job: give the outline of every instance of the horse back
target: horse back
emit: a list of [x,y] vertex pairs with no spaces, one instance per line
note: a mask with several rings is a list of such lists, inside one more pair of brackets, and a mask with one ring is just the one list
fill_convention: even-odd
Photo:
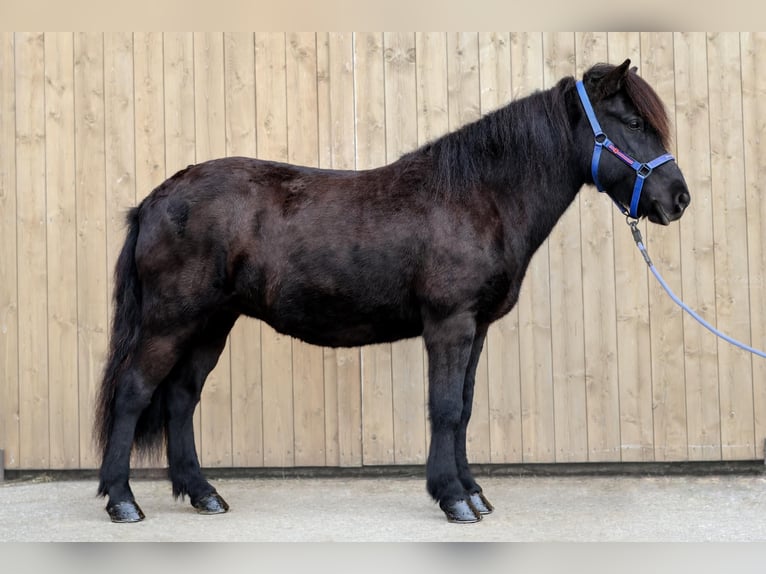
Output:
[[158,290],[169,290],[193,301],[195,310],[225,304],[244,314],[264,320],[279,331],[319,345],[352,346],[418,336],[422,331],[424,309],[449,314],[457,307],[486,304],[486,284],[503,284],[497,242],[486,214],[476,214],[470,203],[435,200],[422,177],[395,164],[376,169],[356,172],[319,169],[247,158],[223,158],[188,167],[167,180],[148,197],[141,209],[141,235],[137,249],[138,266]]

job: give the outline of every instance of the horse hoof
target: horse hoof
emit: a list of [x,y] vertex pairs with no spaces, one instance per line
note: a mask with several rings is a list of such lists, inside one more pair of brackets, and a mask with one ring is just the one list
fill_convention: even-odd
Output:
[[468,500],[462,499],[449,504],[440,504],[440,506],[447,518],[448,522],[465,524],[479,522],[482,518],[482,517],[478,510],[473,507],[472,503]]
[[484,495],[480,492],[477,493],[472,493],[469,497],[470,502],[474,507],[481,515],[485,515],[493,513],[494,508],[493,506]]
[[144,519],[145,515],[137,504],[133,501],[123,501],[107,506],[106,509],[113,523],[131,523],[138,522]]
[[225,513],[229,510],[229,506],[221,496],[216,491],[203,497],[193,504],[198,513],[205,515],[220,514]]

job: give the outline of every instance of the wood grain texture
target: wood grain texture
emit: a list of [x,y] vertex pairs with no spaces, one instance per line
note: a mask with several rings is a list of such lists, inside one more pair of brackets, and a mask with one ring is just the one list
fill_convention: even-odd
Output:
[[[466,124],[478,120],[481,116],[481,106],[479,46],[478,33],[447,33],[448,72],[448,109],[449,129],[453,131]],[[490,431],[488,398],[487,353],[483,351],[477,367],[472,414],[467,434],[467,451],[469,460],[473,462],[490,462]]]
[[[620,461],[621,456],[620,437],[619,388],[616,321],[617,297],[614,278],[615,272],[613,202],[590,186],[581,193],[580,210],[582,254],[583,310],[584,319],[583,330],[588,448],[588,460],[592,462]],[[576,38],[576,76],[580,77],[592,65],[608,60],[607,34],[601,33],[577,33]],[[626,229],[620,228],[620,232],[625,233]]]
[[4,150],[0,157],[0,442],[5,452],[5,468],[18,468],[20,460],[19,377],[18,300],[17,233],[16,138],[16,76],[15,55],[16,39],[12,32],[1,32],[0,37],[0,133],[0,147]]
[[[522,462],[554,462],[556,454],[554,418],[554,402],[551,336],[552,325],[550,293],[549,244],[547,240],[542,244],[530,263],[521,290],[518,303],[519,323],[521,390]],[[544,64],[542,35],[534,33],[511,33],[512,88],[514,97],[522,97],[543,88]]]
[[[682,288],[685,302],[710,322],[715,324],[715,273],[710,151],[710,125],[707,62],[698,55],[706,52],[706,37],[704,33],[676,33],[674,37],[676,112],[675,116],[677,159],[692,192],[693,206],[684,217],[681,227]],[[721,458],[721,442],[720,413],[717,375],[717,339],[688,315],[684,315],[684,344],[688,441],[688,451],[690,460],[716,460]]]
[[[397,341],[391,345],[393,423],[394,427],[394,463],[399,464],[425,464],[427,455],[426,430],[426,398],[427,394],[424,361],[425,349],[421,338]],[[386,122],[386,160],[390,163],[418,146],[416,49],[415,33],[385,33],[384,38],[384,58]]]
[[[291,338],[278,333],[264,322],[261,328],[264,466],[289,467],[295,465],[294,446],[293,369]],[[255,37],[256,113],[256,147],[259,158],[287,162],[288,150],[286,74],[286,35],[279,33],[258,33]]]
[[[319,139],[317,118],[318,110],[316,34],[290,32],[286,38],[287,127],[288,147],[288,161],[299,165],[318,166]],[[292,351],[294,396],[293,400],[295,447],[295,466],[324,466],[326,462],[325,455],[325,435],[324,356],[322,348],[292,339]]]
[[[587,459],[588,451],[585,375],[582,249],[579,211],[580,199],[579,194],[556,225],[548,239],[550,273],[551,335],[555,427],[556,461],[561,462]],[[573,33],[545,33],[543,40],[545,66],[544,71],[544,88],[551,88],[564,76],[573,76],[575,71],[575,38]]]
[[[73,34],[69,33],[46,33],[45,38],[45,93],[46,223],[48,323],[48,355],[50,468],[78,468],[80,464],[79,417],[78,407],[77,278],[76,254],[77,250],[77,212],[75,186],[74,84]],[[132,135],[132,118],[129,130]]]
[[105,182],[105,162],[104,41],[102,33],[76,33],[74,39],[74,92],[76,203],[77,207],[77,257],[78,343],[80,450],[80,465],[86,468],[97,467],[100,463],[92,439],[93,417],[96,393],[99,386],[107,350],[108,324],[108,300],[111,295],[108,291],[107,246]]
[[[521,462],[522,458],[519,353],[519,330],[518,307],[515,307],[508,315],[490,327],[483,352],[487,362],[488,397],[488,416],[490,440],[489,461]],[[481,113],[485,114],[504,106],[512,100],[510,34],[499,32],[479,33]]]
[[[648,289],[649,281],[648,270],[635,245],[630,234],[624,232],[614,234],[615,271],[614,275],[615,291],[618,295],[619,302],[616,312],[617,351],[619,388],[621,461],[654,461],[654,418],[652,388],[652,365]],[[628,57],[639,69],[639,73],[643,74],[641,66],[641,39],[639,33],[608,33],[608,57],[610,62],[621,62]],[[624,226],[624,217],[617,210],[613,210],[613,227],[616,231]],[[647,236],[647,224],[644,220],[639,225],[643,235]]]
[[[322,33],[317,35],[318,132],[320,167],[339,169],[355,169],[353,33]],[[331,466],[362,466],[361,353],[359,348],[325,348],[324,352],[326,465]]]
[[[367,169],[386,164],[385,130],[386,125],[384,60],[383,55],[383,35],[374,33],[359,33],[354,36],[354,73],[356,100],[355,113],[357,119],[356,130],[356,169]],[[363,464],[394,464],[394,444],[392,354],[390,343],[362,347]]]
[[[680,308],[672,302],[658,283],[651,278],[649,290],[651,349],[652,381],[654,412],[655,456],[657,460],[687,459],[688,455],[686,400],[684,384],[683,327]],[[642,75],[654,88],[669,110],[674,110],[673,38],[671,33],[641,33],[641,65]],[[682,295],[679,225],[664,227],[656,225],[649,225],[645,237],[647,247],[666,281],[675,292]]]
[[[709,85],[717,86],[709,94],[710,110],[711,170],[713,197],[713,219],[717,326],[727,334],[741,341],[749,341],[751,335],[748,280],[748,259],[747,208],[745,182],[740,47],[738,35],[709,33],[707,38],[709,79]],[[722,454],[725,459],[749,459],[755,456],[752,358],[748,353],[721,341],[718,345],[718,377],[721,413],[721,442]]]
[[[138,33],[0,33],[0,442],[8,468],[97,468],[99,461],[92,444],[93,406],[107,351],[113,267],[125,236],[124,213],[175,171],[208,158],[239,155],[344,169],[375,168],[498,107],[602,61],[618,64],[628,57],[668,105],[674,132],[671,150],[689,182],[693,202],[683,219],[667,227],[640,222],[651,256],[670,286],[701,314],[729,334],[762,349],[766,346],[766,212],[761,199],[766,163],[762,140],[766,124],[766,70],[759,56],[766,47],[764,33],[579,32],[575,33]],[[516,308],[490,329],[478,369],[474,412],[469,430],[469,457],[473,463],[722,460],[761,458],[766,427],[765,363],[716,339],[674,305],[647,271],[621,216],[608,199],[587,186],[530,263]],[[195,432],[203,466],[350,466],[424,463],[430,438],[427,408],[427,359],[420,339],[353,349],[320,349],[279,334],[261,322],[243,317],[237,322],[195,414]]]
[[165,127],[163,37],[162,33],[137,33],[133,34],[134,98],[134,117],[136,202],[140,201],[165,179],[166,168],[165,153]]
[[[232,435],[233,464],[238,467],[260,466],[264,465],[263,448],[263,417],[261,323],[242,316],[234,326],[228,341],[231,365]],[[225,33],[224,39],[225,111],[226,155],[256,157],[255,36],[251,33]]]
[[[104,33],[103,38],[103,102],[104,174],[106,258],[106,311],[108,322],[107,333],[111,332],[113,312],[114,269],[127,232],[125,215],[136,202],[135,173],[135,134],[133,128],[135,117],[133,102],[134,86],[132,33]],[[137,460],[137,465],[150,466],[150,462]]]
[[50,462],[48,365],[47,316],[47,282],[45,148],[44,37],[41,33],[17,34],[15,52],[16,82],[15,100],[20,103],[16,109],[16,187],[23,199],[17,206],[17,255],[18,283],[24,287],[18,290],[18,331],[20,450],[20,465],[25,468],[46,468]]
[[[766,64],[761,56],[766,48],[766,33],[742,33],[740,37],[742,68],[742,88],[747,228],[751,345],[761,350],[766,349],[766,248],[766,204],[763,200],[766,183],[766,141],[763,136],[766,132]],[[766,361],[752,357],[753,379],[753,397],[756,459],[764,458],[764,441],[766,437],[766,386],[762,383],[766,378]]]
[[[417,116],[418,144],[422,145],[449,132],[449,102],[447,34],[443,32],[416,33],[415,40],[417,87]],[[428,408],[428,356],[424,351],[423,360],[423,379],[425,383],[425,403],[423,407],[425,422],[425,444],[430,444],[431,432]]]
[[[197,163],[226,156],[226,120],[223,33],[194,33],[193,40],[195,157]],[[206,380],[198,408],[200,423],[198,450],[201,466],[206,467],[229,467],[233,465],[231,351],[228,341],[215,367]]]

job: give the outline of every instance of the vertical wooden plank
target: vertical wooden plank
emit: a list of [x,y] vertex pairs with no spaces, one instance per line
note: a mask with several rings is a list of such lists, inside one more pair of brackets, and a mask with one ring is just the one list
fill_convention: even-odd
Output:
[[[322,42],[317,61],[320,153],[320,166],[338,169],[355,169],[353,45],[353,35],[349,33],[321,34]],[[360,466],[362,462],[361,361],[360,348],[328,348],[324,350],[325,378],[326,463],[330,466]]]
[[[133,58],[132,35],[128,33],[109,33],[104,35],[104,88],[105,144],[107,249],[108,293],[113,293],[112,275],[126,232],[124,220],[125,214],[135,203],[135,185],[134,181],[135,159],[133,90]],[[108,301],[108,315],[112,317],[112,302],[110,297]]]
[[[649,289],[652,379],[654,410],[655,454],[656,460],[687,460],[688,449],[684,379],[683,324],[680,309],[652,278]],[[669,111],[672,121],[675,104],[674,91],[673,37],[671,33],[641,33],[641,74],[653,87]],[[681,296],[680,249],[680,233],[678,224],[666,227],[649,225],[645,236],[647,247],[655,263],[672,289]]]
[[[422,145],[447,133],[449,129],[449,100],[447,35],[443,31],[434,33],[416,33],[417,118],[418,143]],[[428,358],[424,348],[423,353],[423,376],[426,399],[424,407],[425,421],[425,441],[428,446],[431,438],[427,396],[428,392]]]
[[[449,129],[454,130],[481,117],[481,105],[479,67],[479,50],[478,33],[447,33],[448,70],[448,109]],[[469,461],[477,463],[490,461],[490,443],[487,362],[487,353],[483,351],[477,368],[472,415],[467,434],[467,450]]]
[[[135,33],[133,39],[134,91],[134,120],[136,205],[166,178],[164,76],[164,42],[162,33]],[[135,467],[143,467],[152,466],[152,461],[144,460],[133,460],[131,464]]]
[[49,384],[50,468],[78,468],[80,464],[78,411],[77,328],[77,275],[76,254],[77,248],[75,176],[73,35],[69,33],[46,33],[45,38],[45,119],[47,228],[48,302],[48,350]]
[[[194,33],[195,148],[196,161],[200,162],[226,155],[225,103],[224,82],[224,55],[223,34],[211,33]],[[202,467],[227,467],[233,464],[232,427],[232,394],[230,368],[230,348],[228,341],[215,367],[206,380],[199,408],[200,414],[200,435],[199,454]]]
[[[330,49],[331,37],[337,35],[319,31],[316,35],[316,79],[317,101],[317,165],[321,168],[333,168],[333,120],[331,108],[332,95],[331,84],[332,80],[330,68]],[[324,441],[325,465],[332,467],[340,466],[339,432],[338,375],[338,360],[337,349],[327,347],[322,349],[324,387],[323,392],[324,403],[323,407],[324,419]],[[353,99],[353,87],[350,95]]]
[[105,180],[104,101],[104,69],[103,36],[97,33],[77,33],[74,38],[74,58],[75,84],[74,88],[77,227],[78,358],[80,413],[80,465],[84,468],[95,468],[100,464],[91,439],[93,424],[93,407],[106,356],[108,322],[107,307],[109,294],[107,290],[108,276],[106,265],[106,210],[104,188]]
[[[385,132],[385,92],[382,35],[374,33],[358,33],[354,39],[356,143],[356,163],[358,169],[367,169],[384,165],[386,161]],[[361,351],[362,359],[363,464],[369,465],[392,464],[394,460],[394,445],[391,344],[380,344],[363,347]]]
[[[617,352],[615,273],[613,216],[614,206],[611,201],[592,187],[583,190],[580,196],[580,215],[582,234],[582,267],[584,327],[585,369],[588,446],[588,460],[592,462],[620,461],[620,427]],[[606,33],[578,33],[576,37],[577,77],[581,76],[591,65],[608,60]],[[627,227],[620,232],[627,233]]]
[[[422,338],[394,342],[391,346],[392,376],[393,386],[394,462],[398,464],[425,464],[427,449],[425,439],[425,382],[423,360],[424,349]],[[418,144],[417,121],[417,100],[415,36],[411,33],[385,33],[384,39],[385,108],[386,122],[386,158],[388,163],[395,161],[403,154],[416,148]]]
[[[614,234],[615,274],[615,289],[619,302],[616,315],[617,349],[619,386],[621,459],[625,462],[654,460],[653,403],[651,369],[652,360],[649,321],[648,286],[648,271],[629,233],[622,232]],[[608,33],[608,53],[610,62],[619,64],[629,57],[634,65],[641,65],[640,33]],[[613,225],[616,230],[624,225],[624,217],[613,209]],[[646,238],[646,222],[642,221],[639,226]],[[639,74],[643,73],[639,66]]]
[[[518,307],[515,307],[507,316],[492,325],[488,333],[484,352],[487,358],[490,445],[490,463],[520,463],[522,459],[520,403],[521,384],[519,366],[519,330]],[[509,33],[479,33],[481,108],[482,115],[506,105],[512,100],[511,85],[511,58]]]
[[[554,426],[557,462],[585,462],[588,456],[584,345],[583,347],[583,293],[581,237],[579,216],[580,200],[579,194],[556,225],[548,239],[550,264],[551,338],[553,366]],[[546,88],[552,88],[564,75],[574,75],[575,42],[574,33],[544,33],[543,40],[545,61],[544,82]]]
[[5,468],[14,469],[19,467],[20,449],[19,401],[18,308],[16,159],[16,139],[15,38],[12,32],[1,32],[0,37],[0,122],[0,149],[4,150],[0,155],[0,444],[5,451]]
[[[708,81],[706,51],[706,35],[702,33],[675,33],[674,38],[677,163],[682,170],[692,195],[693,206],[686,212],[681,222],[681,271],[684,301],[709,321],[715,324],[715,273],[710,164],[710,125],[708,103]],[[688,448],[689,460],[720,460],[721,449],[716,338],[702,327],[691,317],[684,314],[684,336]]]
[[[134,98],[132,34],[126,33],[114,34],[106,33],[103,40],[104,50],[104,77],[103,82],[105,177],[105,220],[107,299],[107,317],[110,322],[113,316],[113,273],[127,230],[125,215],[130,207],[135,205],[135,117],[133,103]],[[151,466],[151,462],[147,460],[136,460],[136,466]]]
[[[550,285],[548,241],[541,246],[529,265],[521,290],[518,303],[520,334],[521,414],[523,462],[554,462],[555,456],[553,378],[552,370]],[[522,97],[543,87],[543,41],[541,33],[511,33],[511,53],[512,85],[514,97]]]
[[[165,154],[166,166],[165,178],[171,177],[175,173],[195,163],[195,112],[193,35],[188,33],[165,32],[163,37],[164,118],[165,122]],[[198,407],[194,414],[194,427],[195,443],[198,447],[201,443],[201,413]]]
[[136,173],[136,202],[140,201],[165,179],[166,170],[165,163],[165,133],[163,38],[162,33],[135,33],[133,42],[134,76],[134,106],[135,124],[134,128]]
[[[287,93],[287,113],[288,161],[295,164],[318,166],[318,115],[316,33],[287,33],[286,71]],[[293,338],[292,349],[294,395],[293,404],[294,412],[295,462],[297,466],[325,466],[324,365],[323,349]]]
[[[766,132],[766,63],[762,56],[766,51],[766,32],[752,33],[741,33],[742,85],[745,172],[748,242],[748,265],[750,293],[750,317],[752,344],[755,348],[766,349],[766,248],[766,203],[763,199],[766,188],[766,140],[762,137]],[[766,361],[753,357],[754,405],[754,417],[756,452],[755,456],[758,460],[764,457],[764,441],[766,437],[766,384]]]
[[[261,323],[242,316],[233,328],[230,339],[232,402],[232,431],[233,465],[240,467],[263,466],[263,436]],[[231,156],[255,157],[256,153],[255,70],[254,34],[250,33],[226,33],[224,37],[225,65],[225,93],[226,155]]]
[[[710,112],[711,166],[713,201],[713,222],[715,242],[716,326],[733,338],[746,342],[750,340],[750,318],[748,276],[748,241],[743,134],[744,128],[743,121],[740,50],[739,36],[735,33],[709,33],[707,39],[710,94]],[[721,420],[722,459],[727,460],[752,459],[755,455],[753,408],[753,374],[751,357],[744,351],[720,340],[718,344],[718,366]]]
[[445,33],[424,33],[418,32],[415,38],[416,48],[417,103],[418,111],[417,119],[418,143],[422,145],[447,133],[449,129],[448,65],[447,54],[447,37]]
[[[291,338],[278,333],[265,323],[261,325],[264,466],[294,467],[293,371]],[[257,128],[256,136],[258,156],[263,159],[282,161],[288,160],[287,136],[286,50],[284,33],[266,33],[255,35],[256,112]]]
[[[105,33],[103,40],[104,49],[103,106],[104,111],[105,213],[106,268],[107,288],[107,318],[111,322],[113,315],[113,279],[115,266],[127,232],[125,215],[131,206],[135,205],[136,192],[135,181],[136,160],[134,92],[133,36],[129,33]],[[133,465],[137,467],[153,466],[153,461],[140,459],[136,456]],[[112,330],[109,323],[108,334]]]
[[165,33],[163,39],[163,48],[164,60],[163,64],[165,104],[164,108],[166,153],[166,178],[180,170],[195,162],[195,113],[193,36],[191,33]]
[[20,467],[25,468],[47,468],[49,461],[49,408],[48,385],[46,233],[44,71],[44,38],[42,34],[17,34],[15,55],[16,77],[16,101],[24,103],[16,107],[16,186],[19,191],[17,208],[18,282],[18,319],[20,450]]

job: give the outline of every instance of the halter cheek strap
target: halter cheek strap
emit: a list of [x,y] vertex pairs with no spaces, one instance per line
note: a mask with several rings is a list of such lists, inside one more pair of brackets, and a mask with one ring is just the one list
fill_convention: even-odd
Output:
[[666,153],[646,163],[639,162],[618,148],[606,135],[601,128],[587,94],[582,81],[578,81],[576,85],[580,99],[594,134],[594,149],[591,164],[591,171],[593,180],[599,192],[606,192],[605,188],[601,185],[598,179],[598,169],[602,150],[605,149],[636,171],[636,177],[629,209],[613,199],[615,203],[622,213],[634,219],[638,218],[637,209],[645,179],[650,175],[655,168],[667,162],[675,159],[671,154]]

